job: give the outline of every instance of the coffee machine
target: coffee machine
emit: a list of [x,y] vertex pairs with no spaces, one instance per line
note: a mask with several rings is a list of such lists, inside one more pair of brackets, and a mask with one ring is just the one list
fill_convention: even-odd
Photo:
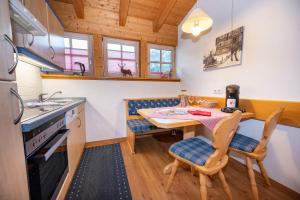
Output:
[[225,107],[220,110],[227,113],[231,113],[237,110],[239,110],[244,111],[240,109],[239,108],[239,99],[240,87],[237,85],[230,85],[226,86],[226,94]]

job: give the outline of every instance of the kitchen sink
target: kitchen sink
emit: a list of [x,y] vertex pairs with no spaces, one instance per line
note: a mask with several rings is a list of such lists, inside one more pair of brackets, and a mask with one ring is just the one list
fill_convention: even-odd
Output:
[[31,101],[24,104],[26,106],[24,107],[30,108],[43,107],[48,106],[46,107],[51,106],[63,106],[68,104],[74,101],[73,99],[49,99],[49,100],[45,102],[35,101]]

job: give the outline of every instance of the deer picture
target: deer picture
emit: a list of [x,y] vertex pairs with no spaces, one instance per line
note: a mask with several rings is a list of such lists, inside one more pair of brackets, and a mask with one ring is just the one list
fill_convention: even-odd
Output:
[[127,77],[125,76],[127,75],[132,77],[133,76],[131,70],[129,69],[124,69],[125,65],[126,64],[118,64],[119,68],[120,66],[120,71],[123,75],[123,77]]

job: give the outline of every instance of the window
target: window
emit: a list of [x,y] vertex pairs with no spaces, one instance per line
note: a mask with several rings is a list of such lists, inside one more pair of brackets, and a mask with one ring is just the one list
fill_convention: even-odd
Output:
[[171,46],[158,45],[154,44],[148,44],[148,75],[151,76],[160,76],[163,74],[168,74],[174,72],[175,68],[175,48]]
[[117,39],[113,38],[104,37],[103,40],[104,60],[104,64],[105,68],[104,75],[108,77],[112,77],[131,76],[138,77],[139,75],[139,42],[135,41]]
[[85,74],[92,74],[93,72],[93,65],[92,58],[93,58],[92,51],[92,36],[90,35],[74,33],[65,33],[64,44],[65,42],[65,72],[68,73],[80,73],[81,71],[80,65],[79,62],[83,64],[85,68]]

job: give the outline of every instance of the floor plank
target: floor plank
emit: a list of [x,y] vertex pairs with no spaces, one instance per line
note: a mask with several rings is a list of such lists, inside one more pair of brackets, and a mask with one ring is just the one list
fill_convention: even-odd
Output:
[[[163,174],[163,168],[173,160],[168,153],[168,149],[171,144],[182,139],[182,135],[178,134],[176,136],[168,135],[160,135],[153,137],[141,138],[137,140],[136,145],[137,154],[133,155],[130,152],[129,145],[125,142],[121,143],[122,152],[133,199],[140,200],[158,200],[162,199],[167,200],[191,200],[200,199],[200,189],[198,177],[192,176],[189,170],[179,168],[169,193],[164,192],[168,176]],[[250,185],[249,184],[246,167],[242,166],[231,159],[224,171],[224,173],[233,195],[233,199],[242,199],[246,200],[251,199]],[[284,192],[272,186],[268,188],[265,184],[263,179],[260,174],[256,174],[256,179],[258,187],[260,199],[288,200],[293,198],[289,196]],[[221,183],[216,175],[212,180],[213,185],[212,188],[208,188],[208,199],[217,200],[221,200],[226,199],[225,192],[223,191]]]

